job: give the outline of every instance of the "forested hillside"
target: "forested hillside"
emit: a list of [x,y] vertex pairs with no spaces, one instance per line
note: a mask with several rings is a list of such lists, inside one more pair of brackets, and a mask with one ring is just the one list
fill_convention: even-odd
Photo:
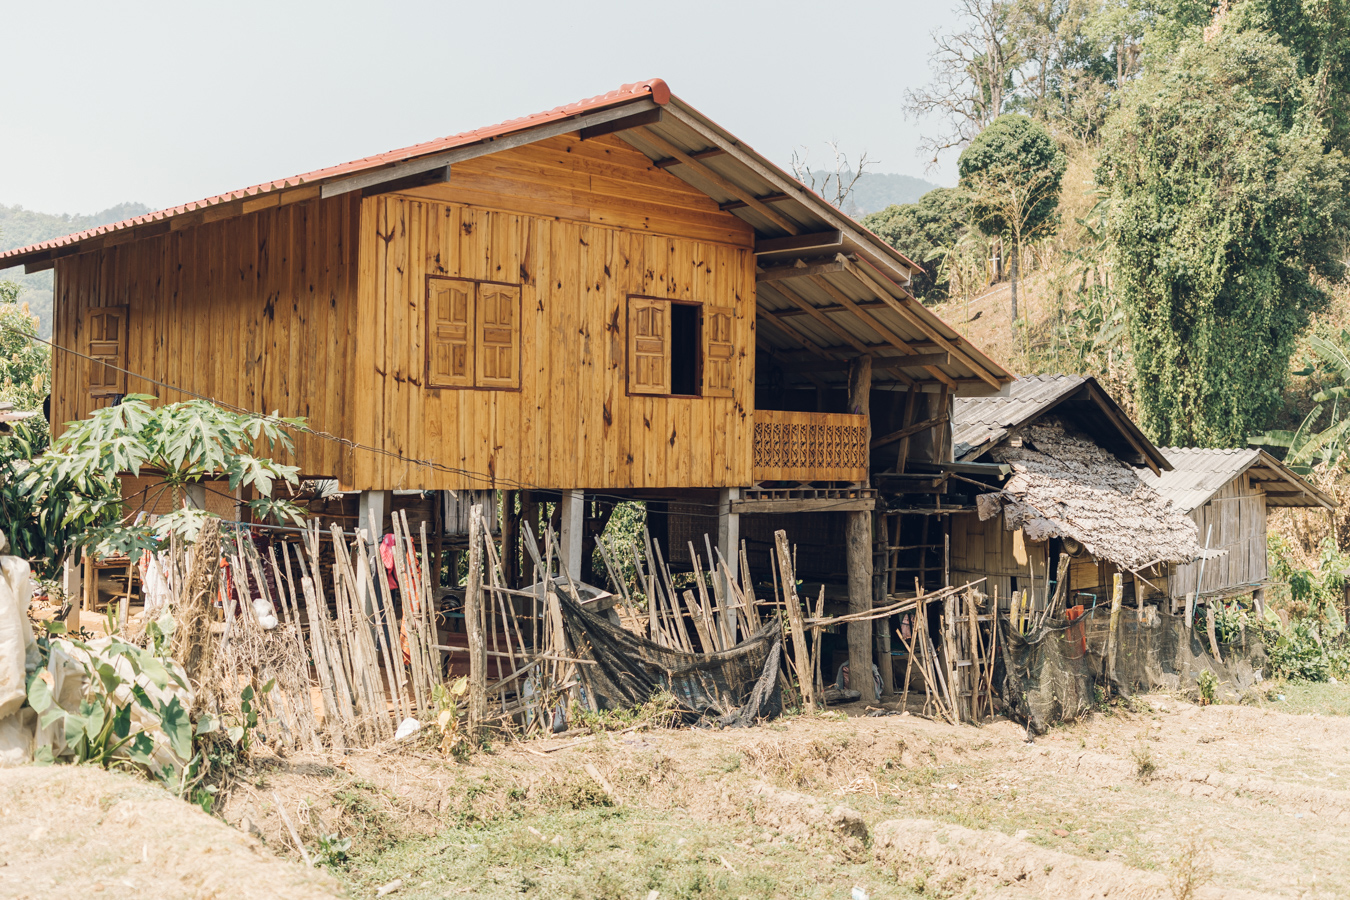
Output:
[[[865,216],[864,223],[930,270],[915,288],[947,321],[1020,373],[1073,372],[1098,376],[1159,445],[1224,447],[1263,446],[1340,498],[1350,498],[1350,288],[1346,278],[1350,246],[1350,1],[1331,0],[960,0],[961,23],[938,40],[931,62],[932,82],[906,92],[908,111],[930,125],[927,151],[957,155],[960,183]],[[1340,606],[1350,570],[1350,520],[1344,503],[1337,514],[1286,512],[1273,517],[1271,547],[1277,589],[1301,624],[1289,646],[1320,658],[1331,652],[1306,634],[1342,634],[1346,621]]]
[[[124,203],[90,215],[54,215],[27,210],[20,206],[6,206],[0,203],[0,251],[20,247],[149,212],[150,208],[140,203]],[[25,274],[21,268],[0,270],[0,282],[9,281],[19,285],[18,302],[28,304],[31,312],[39,318],[39,335],[49,338],[51,331],[52,271]]]

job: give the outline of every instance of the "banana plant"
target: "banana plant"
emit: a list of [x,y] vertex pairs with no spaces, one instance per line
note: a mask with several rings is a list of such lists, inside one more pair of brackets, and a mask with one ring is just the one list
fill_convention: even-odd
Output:
[[1309,339],[1309,348],[1324,368],[1341,382],[1312,395],[1316,404],[1295,430],[1273,430],[1249,437],[1249,443],[1259,446],[1285,449],[1284,462],[1296,473],[1307,476],[1318,467],[1334,468],[1345,464],[1347,434],[1350,430],[1350,417],[1341,417],[1340,406],[1350,398],[1350,354],[1346,349],[1350,344],[1350,332],[1342,331],[1337,342],[1316,334]]

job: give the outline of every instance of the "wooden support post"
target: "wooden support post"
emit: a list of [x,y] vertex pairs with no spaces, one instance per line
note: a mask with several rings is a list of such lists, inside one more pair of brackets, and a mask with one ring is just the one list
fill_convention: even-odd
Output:
[[84,557],[82,593],[79,605],[73,608],[71,615],[67,622],[68,632],[78,635],[82,622],[82,614],[84,610],[95,610],[97,605],[98,591],[97,585],[98,575],[93,556],[87,553]]
[[464,607],[469,661],[469,731],[472,740],[476,740],[483,725],[487,710],[486,689],[487,663],[483,631],[483,610],[481,561],[483,536],[481,526],[481,506],[475,505],[472,509],[469,528],[469,565]]
[[579,490],[562,491],[560,505],[560,550],[561,562],[574,581],[581,581],[581,570],[584,524],[584,493]]
[[726,569],[718,569],[717,577],[723,579],[723,595],[729,598],[733,596],[730,586],[725,581],[740,571],[740,549],[739,514],[731,512],[731,503],[739,498],[741,491],[737,488],[724,488],[719,491],[717,533],[717,548],[726,564]]
[[[850,614],[869,614],[872,608],[873,541],[871,511],[851,511],[846,513],[846,561],[848,580]],[[848,623],[850,687],[860,692],[860,700],[867,705],[877,700],[873,678],[873,624],[867,620]],[[870,356],[860,356],[850,363],[848,382],[848,407],[850,412],[868,417],[868,427],[864,445],[870,445],[870,395],[872,376],[872,361]]]
[[502,516],[501,520],[502,550],[502,569],[505,586],[516,590],[521,587],[519,573],[519,518],[515,511],[517,491],[502,491]]
[[[875,511],[872,516],[873,553],[872,602],[874,608],[886,605],[886,568],[888,532],[883,514]],[[882,685],[882,696],[891,695],[895,692],[889,623],[890,616],[879,619],[873,625],[873,636]],[[877,540],[877,534],[882,538]]]
[[1123,594],[1123,576],[1118,570],[1113,576],[1109,628],[1107,638],[1108,681],[1112,683],[1116,682],[1116,657],[1118,646],[1118,631]]
[[[361,491],[359,502],[358,529],[369,530],[372,515],[378,528],[383,529],[385,519],[391,510],[392,491]],[[373,547],[377,547],[383,536],[383,532],[379,534],[367,534],[367,542]]]

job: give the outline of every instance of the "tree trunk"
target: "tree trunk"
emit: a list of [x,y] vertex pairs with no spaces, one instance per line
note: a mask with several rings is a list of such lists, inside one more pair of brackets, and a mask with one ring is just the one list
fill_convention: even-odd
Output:
[[1011,249],[1010,270],[1011,305],[1010,312],[1013,334],[1016,335],[1016,323],[1018,319],[1018,301],[1017,292],[1019,268],[1019,249],[1015,243]]

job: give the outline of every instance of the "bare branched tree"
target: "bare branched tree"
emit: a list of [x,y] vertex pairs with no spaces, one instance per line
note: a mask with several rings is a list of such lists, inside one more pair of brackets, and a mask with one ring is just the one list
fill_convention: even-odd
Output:
[[847,214],[851,214],[857,207],[848,200],[854,188],[869,167],[877,164],[880,160],[870,159],[865,149],[858,160],[856,169],[851,163],[846,153],[840,150],[837,141],[826,141],[826,145],[833,155],[833,168],[826,170],[813,170],[809,158],[809,149],[805,146],[793,151],[790,165],[795,178],[834,206]]
[[1021,64],[1013,33],[1017,24],[1012,0],[960,0],[961,26],[952,34],[933,34],[937,49],[929,56],[933,79],[927,87],[906,92],[905,111],[914,118],[934,116],[944,120],[944,128],[934,136],[924,138],[921,145],[925,153],[931,153],[933,166],[942,152],[965,146],[986,126],[1004,111],[1011,94],[1014,74]]

